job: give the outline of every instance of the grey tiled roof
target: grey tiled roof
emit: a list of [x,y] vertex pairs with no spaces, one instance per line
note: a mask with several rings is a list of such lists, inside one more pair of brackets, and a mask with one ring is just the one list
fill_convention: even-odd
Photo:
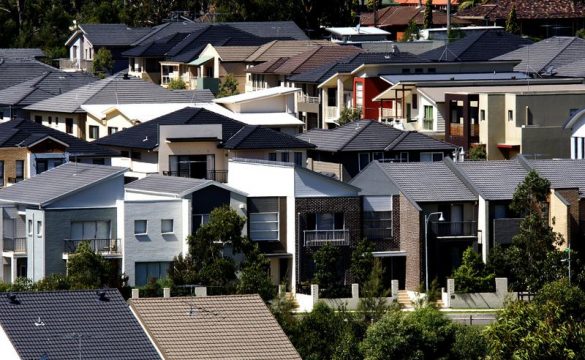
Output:
[[528,172],[522,164],[516,160],[496,160],[492,161],[471,161],[459,162],[455,164],[456,168],[466,177],[470,180],[473,185],[484,199],[489,200],[511,200],[518,184],[523,181]]
[[38,77],[48,71],[58,71],[58,69],[33,59],[0,59],[0,90],[4,89],[28,80]]
[[139,360],[161,359],[155,348],[117,289],[104,289],[106,300],[100,300],[95,290],[73,291],[27,292],[13,293],[17,296],[13,304],[8,300],[5,293],[0,293],[0,324],[16,350],[21,359],[49,359],[72,360],[82,358],[101,360]]
[[455,145],[443,142],[413,131],[403,131],[392,127],[374,120],[359,120],[331,130],[315,129],[302,134],[297,135],[297,137],[317,146],[317,151],[327,151],[331,152],[346,151],[390,151],[395,150],[399,151],[416,150],[450,150],[455,148]]
[[39,48],[0,48],[0,58],[26,59],[31,59],[43,57],[45,56],[44,52]]
[[288,134],[265,127],[246,125],[232,137],[223,143],[223,147],[227,149],[302,149],[313,148],[316,146],[314,145]]
[[585,191],[585,160],[555,159],[549,159],[547,160],[527,160],[528,164],[539,173],[539,175],[548,179],[551,183],[551,188],[578,188],[582,191]]
[[425,202],[440,202],[473,201],[478,199],[472,190],[466,186],[464,182],[443,162],[414,162],[412,163],[380,163],[380,166],[405,195],[414,201],[422,203]]
[[69,162],[28,179],[24,180],[6,188],[0,189],[0,201],[4,201],[39,206],[43,206],[59,199],[105,180],[124,173],[126,170],[125,168]]
[[301,359],[299,355],[266,306],[258,295],[233,295],[227,296],[187,297],[139,299],[131,299],[129,303],[167,360],[190,359],[188,360],[239,359],[269,360]]
[[242,194],[240,191],[230,188],[225,185],[212,180],[188,178],[172,176],[166,176],[153,174],[129,183],[125,185],[125,189],[129,191],[152,193],[181,197],[208,186],[213,185]]
[[150,32],[150,28],[130,28],[124,24],[81,24],[79,26],[94,47],[96,48],[100,46],[129,46],[137,40]]

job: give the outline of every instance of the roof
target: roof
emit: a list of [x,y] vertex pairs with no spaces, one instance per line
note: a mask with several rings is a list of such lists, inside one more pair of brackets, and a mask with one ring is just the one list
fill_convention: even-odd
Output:
[[69,162],[17,183],[9,187],[0,189],[0,201],[39,206],[44,206],[65,197],[106,180],[123,174],[127,168]]
[[129,78],[125,79],[119,75],[109,77],[39,102],[29,105],[25,109],[30,110],[69,113],[84,112],[80,105],[89,104],[132,104],[155,103],[190,103],[192,99],[183,92],[178,92],[165,89],[160,86],[153,83],[136,78]]
[[[129,46],[137,40],[150,32],[150,28],[131,28],[124,24],[118,24],[80,24],[79,28],[95,48],[102,46]],[[66,46],[70,43],[73,37],[67,41]]]
[[485,73],[457,73],[405,74],[385,75],[379,76],[384,80],[394,85],[400,83],[414,83],[421,82],[444,81],[458,81],[481,80],[502,80],[529,79],[529,76],[520,72],[487,72]]
[[48,136],[62,143],[67,145],[67,153],[80,157],[107,157],[116,156],[117,152],[111,150],[105,147],[89,142],[83,140],[63,132],[37,123],[32,121],[20,119],[15,119],[0,124],[0,148],[23,147],[33,143],[29,140],[34,139],[38,140]]
[[33,59],[18,59],[0,58],[0,90],[7,88],[28,80],[38,77],[48,71],[59,71],[58,69]]
[[585,4],[578,1],[568,0],[487,0],[481,4],[457,12],[457,16],[464,18],[473,18],[486,19],[490,21],[501,20],[506,20],[513,7],[515,7],[518,19],[551,19],[574,18],[582,18],[585,14]]
[[38,48],[0,48],[0,58],[24,59],[33,59],[42,57],[46,56],[42,49]]
[[326,31],[339,35],[343,36],[350,35],[389,35],[390,33],[386,31],[373,26],[362,26],[358,27],[333,27],[325,28]]
[[244,195],[247,195],[240,191],[227,186],[227,185],[211,180],[187,178],[171,176],[165,176],[156,174],[152,174],[141,179],[139,179],[125,185],[125,189],[132,192],[153,193],[178,197],[182,197],[209,186],[215,186],[223,188],[229,191]]
[[299,88],[294,88],[282,86],[275,86],[277,87],[268,88],[225,97],[220,98],[213,100],[215,103],[224,104],[234,104],[265,99],[277,96],[281,96],[293,94],[302,90]]
[[252,53],[258,49],[258,46],[216,46],[215,49],[223,62],[228,62],[245,61]]
[[397,185],[401,192],[414,201],[418,203],[425,202],[444,202],[467,201],[476,201],[477,197],[471,189],[455,174],[451,170],[444,161],[442,162],[423,162],[401,163],[380,163],[379,165],[393,182]]
[[523,181],[528,172],[522,164],[516,160],[492,160],[490,161],[467,161],[455,163],[457,170],[471,182],[473,186],[484,199],[489,200],[511,200],[518,184]]
[[440,150],[445,151],[452,150],[457,146],[440,141],[423,134],[413,131],[403,131],[377,121],[371,120],[359,120],[361,121],[351,122],[343,126],[330,130],[314,129],[302,134],[297,135],[298,138],[306,141],[317,146],[317,151],[337,152],[356,151],[397,151],[420,150]]
[[301,359],[299,355],[266,306],[258,295],[233,295],[227,296],[190,297],[130,299],[129,303],[167,360],[184,359],[194,360],[199,359],[253,359],[258,360]]
[[[367,13],[362,13],[360,17],[360,23],[364,26],[376,26],[381,28],[398,26],[399,27],[404,27],[408,25],[410,21],[414,21],[418,25],[423,25],[424,21],[424,7],[402,6],[389,6],[376,11],[376,17],[373,12]],[[435,11],[432,13],[433,17],[433,25],[443,25],[447,23],[447,17],[445,13]],[[467,24],[470,22],[455,16],[451,16],[451,24]]]
[[531,167],[538,172],[540,176],[547,178],[551,183],[551,188],[555,189],[570,188],[579,188],[580,191],[585,191],[585,160],[557,159],[540,159],[538,160],[526,160]]
[[325,46],[338,47],[338,45],[326,40],[309,40],[297,41],[275,40],[258,47],[259,48],[247,57],[246,61],[251,62],[262,62],[274,60],[281,57],[291,57],[302,53],[316,46]]
[[420,55],[420,56],[431,60],[442,61],[485,61],[533,43],[531,40],[502,30],[486,30],[467,34],[462,38],[452,42],[447,45],[431,50]]
[[164,125],[199,125],[220,124],[222,129],[222,142],[220,146],[227,146],[231,149],[245,148],[250,149],[272,149],[277,148],[282,144],[286,144],[292,148],[310,148],[312,145],[281,132],[264,128],[259,129],[255,126],[249,125],[206,109],[188,107],[135,126],[131,127],[99,139],[94,142],[98,144],[119,147],[153,150],[158,146],[159,126]]
[[[530,73],[536,73],[546,75],[554,75],[557,69],[573,63],[583,65],[581,61],[585,52],[585,40],[577,37],[571,37],[555,36],[518,49],[494,58],[494,60],[522,60],[519,64],[515,66],[514,70]],[[585,71],[585,68],[580,67],[578,71]]]
[[[418,6],[420,0],[392,0],[396,3],[402,5],[414,6]],[[432,0],[432,5],[435,6],[446,6],[447,4],[447,0]],[[456,6],[459,4],[459,0],[449,0],[452,6]]]
[[0,293],[0,325],[22,359],[51,359],[74,360],[81,356],[93,359],[161,359],[158,353],[117,289],[103,289],[104,300],[100,300],[97,290],[32,292],[20,292],[10,293],[16,296],[14,303],[7,299],[7,293]]
[[83,110],[97,119],[105,119],[109,113],[117,111],[127,118],[131,121],[145,122],[189,106],[192,106],[188,103],[168,103],[160,104],[126,104],[114,105],[108,104],[84,105],[80,106]]
[[26,106],[83,86],[98,80],[95,76],[82,72],[63,72],[56,70],[52,70],[32,79],[2,90],[0,90],[0,104],[16,106]]

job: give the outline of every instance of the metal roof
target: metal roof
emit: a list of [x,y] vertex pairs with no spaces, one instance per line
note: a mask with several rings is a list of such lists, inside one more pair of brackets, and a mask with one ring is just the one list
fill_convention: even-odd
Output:
[[246,102],[268,98],[277,96],[293,94],[302,90],[299,88],[293,88],[281,86],[276,86],[278,87],[274,87],[255,91],[248,92],[236,95],[219,98],[212,100],[216,103],[223,104],[233,104]]

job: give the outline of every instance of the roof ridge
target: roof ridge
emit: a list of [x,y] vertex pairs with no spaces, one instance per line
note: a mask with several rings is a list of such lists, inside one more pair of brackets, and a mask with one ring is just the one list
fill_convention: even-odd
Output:
[[245,135],[233,146],[235,147],[239,146],[242,142],[250,136],[259,126],[260,125],[251,125],[245,124],[247,125],[242,126],[236,133],[224,142],[226,142],[236,137],[239,133],[244,131],[244,129],[249,130],[247,134],[243,134]]
[[[358,120],[357,122],[359,127],[356,130],[355,134],[354,134],[340,147],[338,151],[341,151],[352,141],[368,127],[370,126],[372,121],[370,119],[364,126],[360,126],[359,122],[363,121],[365,120]],[[348,124],[343,125],[348,127],[354,123],[355,122],[350,122]]]
[[[558,58],[561,54],[565,50],[575,41],[576,37],[568,37],[566,38],[571,38],[571,40],[567,42],[567,44],[554,55],[542,68],[542,70],[543,70],[549,66],[554,60]],[[556,37],[559,38],[563,38],[561,37]]]
[[484,195],[473,183],[470,178],[459,169],[457,167],[454,161],[449,157],[447,157],[442,160],[451,171],[469,190],[476,195],[482,195],[483,198]]
[[389,151],[401,142],[412,132],[410,131],[405,131],[397,129],[395,130],[400,131],[402,131],[402,133],[388,144],[384,149],[384,151]]

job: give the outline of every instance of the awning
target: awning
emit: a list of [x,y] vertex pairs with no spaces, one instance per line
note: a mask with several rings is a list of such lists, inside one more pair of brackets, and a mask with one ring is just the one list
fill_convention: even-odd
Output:
[[497,148],[504,149],[510,149],[519,148],[520,146],[521,145],[513,144],[507,144],[499,143],[501,144],[497,144]]
[[213,56],[209,55],[204,55],[206,56],[201,56],[194,60],[187,64],[197,66],[201,65],[214,58]]

